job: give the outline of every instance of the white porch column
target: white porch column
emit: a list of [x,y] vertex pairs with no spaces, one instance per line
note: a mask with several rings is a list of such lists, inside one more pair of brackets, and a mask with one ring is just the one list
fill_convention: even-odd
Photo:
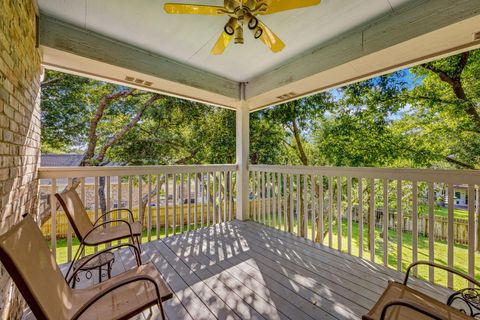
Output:
[[247,104],[245,101],[241,101],[236,112],[236,162],[238,166],[237,180],[236,184],[237,188],[236,205],[236,218],[239,220],[245,220],[249,218],[248,192],[249,178],[248,172],[249,150],[249,109]]

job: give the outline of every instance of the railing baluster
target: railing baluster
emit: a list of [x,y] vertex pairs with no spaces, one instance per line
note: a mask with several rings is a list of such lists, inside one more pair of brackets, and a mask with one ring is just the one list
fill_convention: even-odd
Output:
[[233,171],[229,171],[229,221],[233,220],[232,219],[233,211]]
[[388,238],[389,220],[388,193],[388,179],[383,179],[383,224],[383,259],[383,265],[388,268],[388,245],[389,243]]
[[[99,183],[99,176],[95,177],[94,186],[94,210],[95,222],[99,217],[99,197],[98,193]],[[95,246],[94,248],[94,252],[97,253],[98,251],[98,246]]]
[[51,180],[50,205],[51,211],[51,234],[50,238],[51,246],[51,250],[54,257],[55,258],[56,258],[57,252],[57,237],[56,239],[57,233],[57,214],[56,216],[57,210],[57,206],[55,194],[57,191],[56,178],[52,179]]
[[303,177],[304,183],[303,194],[304,200],[303,198],[304,208],[303,232],[303,236],[306,240],[308,237],[308,196],[309,192],[308,183],[308,175],[304,175]]
[[297,225],[297,236],[301,236],[301,196],[302,192],[301,185],[301,175],[299,174],[298,173],[296,177],[297,179],[296,198],[297,198],[296,205]]
[[[475,190],[474,185],[470,184],[468,186],[468,200],[469,198],[468,205],[468,274],[473,278],[475,278],[475,235],[474,231],[475,225],[475,201],[474,203],[475,195]],[[473,283],[469,283],[469,286],[473,288]]]
[[284,174],[282,174],[283,182],[283,208],[284,226],[284,231],[287,231],[287,225],[288,221],[287,216],[288,216],[287,199],[287,176],[284,172]]
[[204,222],[204,217],[205,211],[204,213],[205,201],[205,191],[204,178],[204,174],[203,171],[200,175],[201,182],[200,186],[201,184],[201,221],[200,221],[202,229],[204,226],[205,220]]
[[81,184],[80,185],[80,194],[82,202],[85,206],[86,202],[86,197],[85,178],[84,177],[80,178],[80,180]]
[[[72,261],[72,227],[68,219],[66,219],[67,223],[67,260],[68,262]],[[68,183],[67,181],[68,188],[71,188],[72,186],[72,178],[68,178]],[[65,216],[66,218],[66,214],[65,212]]]
[[[85,207],[86,203],[86,197],[85,182],[85,178],[83,177],[81,178],[80,179],[80,195],[82,203]],[[71,235],[76,238],[76,235],[74,234]],[[83,253],[82,256],[83,258]]]
[[[453,240],[454,232],[454,186],[451,182],[448,185],[448,211],[447,244],[447,261],[448,267],[453,268],[454,258],[454,238]],[[447,279],[447,285],[449,288],[453,288],[453,274],[448,272]]]
[[151,176],[149,173],[148,178],[148,191],[146,204],[147,208],[147,237],[149,243],[151,240],[151,201],[152,185]]
[[207,228],[210,224],[210,210],[211,212],[210,203],[211,203],[210,198],[211,198],[210,191],[210,181],[211,173],[209,172],[207,172],[207,223],[206,221]]
[[[412,255],[412,263],[416,262],[418,259],[418,185],[417,181],[413,181],[412,184],[412,196],[413,194],[412,201]],[[418,272],[416,267],[412,271],[415,276],[417,276]]]
[[[122,199],[122,191],[121,176],[117,176],[117,209],[123,208],[122,207],[122,203],[121,205]],[[117,219],[122,219],[122,216],[120,211],[117,211]],[[118,240],[117,244],[120,244],[121,242],[122,241]]]
[[311,237],[312,241],[315,241],[316,223],[316,177],[313,175],[310,176],[311,184],[311,212],[312,210],[311,219]]
[[198,216],[197,218],[198,212],[198,176],[196,172],[194,175],[195,178],[194,181],[195,198],[194,205],[194,229],[197,229],[197,222]]
[[266,189],[265,172],[262,172],[262,184],[261,182],[262,188],[262,224],[266,225]]
[[169,179],[170,175],[169,174],[165,174],[165,223],[164,227],[165,237],[168,237],[169,235],[169,190],[170,189],[169,186],[170,182]]
[[290,207],[290,223],[288,227],[288,232],[292,233],[293,235],[294,229],[294,203],[293,184],[293,175],[291,174],[289,174],[289,187]]
[[363,244],[364,233],[363,226],[364,228],[363,207],[363,179],[362,177],[358,177],[358,230],[359,240],[358,238],[359,248],[359,257],[363,259],[363,249],[364,245]]
[[212,176],[213,182],[212,186],[213,186],[212,190],[212,194],[213,202],[212,200],[213,210],[212,219],[212,223],[214,226],[217,222],[217,179],[217,172],[215,171]]
[[[143,201],[142,182],[142,175],[139,175],[138,178],[138,218],[141,224],[144,225],[143,205]],[[140,239],[142,238],[141,236]]]
[[252,218],[253,221],[257,221],[256,216],[257,218],[257,203],[258,199],[257,188],[257,182],[256,178],[257,176],[257,172],[255,171],[251,171],[252,177],[252,187],[253,203],[251,212]]
[[347,233],[348,241],[347,248],[348,254],[352,254],[352,178],[348,176],[347,181]]
[[369,224],[369,241],[370,259],[373,263],[375,260],[375,221],[376,217],[375,198],[375,179],[371,178],[370,181],[370,216],[368,224]]
[[323,184],[324,178],[321,174],[319,177],[319,201],[318,206],[319,210],[318,219],[317,231],[318,235],[318,239],[319,243],[323,245],[324,231],[324,191]]
[[187,175],[188,192],[188,196],[187,200],[188,204],[187,211],[187,231],[190,231],[191,217],[191,175],[189,172]]
[[[106,211],[110,211],[112,208],[111,200],[112,194],[112,188],[110,176],[107,176],[106,179],[107,190],[105,194],[105,207]],[[109,214],[107,215],[107,219],[108,221],[112,220],[112,218],[111,214]],[[109,241],[106,245],[107,248],[111,248],[109,247],[113,244],[110,242]]]
[[267,188],[266,192],[266,196],[265,196],[267,203],[266,212],[267,210],[267,218],[268,222],[265,224],[271,227],[272,226],[271,205],[271,187],[270,174],[268,171],[266,174],[266,188]]
[[173,199],[172,204],[173,210],[172,225],[172,229],[173,235],[176,235],[176,228],[177,220],[176,222],[177,210],[177,193],[176,186],[177,188],[176,179],[177,177],[175,173],[172,174],[173,184],[173,188],[172,193]]
[[222,223],[222,205],[223,203],[222,194],[222,171],[218,172],[218,217],[217,221],[218,223]]
[[337,178],[337,243],[337,249],[342,252],[342,179],[339,175]]
[[397,180],[397,203],[396,207],[397,211],[397,224],[396,228],[397,234],[397,269],[398,271],[402,271],[402,258],[403,236],[403,230],[402,225],[403,221],[402,202],[402,180],[398,179],[400,180]]
[[180,200],[180,219],[179,223],[180,227],[180,233],[183,233],[184,229],[184,218],[185,220],[184,213],[184,207],[185,203],[184,198],[184,174],[182,173],[180,173],[180,191],[179,189],[180,196],[179,194]]
[[276,176],[274,172],[272,172],[272,185],[271,196],[272,206],[273,224],[273,228],[276,228],[276,218],[277,214],[276,201]]
[[[227,194],[228,190],[227,185],[228,187],[228,178],[227,173],[225,170],[223,173],[223,186],[224,184],[223,191],[223,202],[224,206],[223,215],[223,221],[226,222],[227,220],[228,202],[228,198]],[[249,200],[247,201],[250,201],[250,197],[248,197]]]
[[332,248],[333,242],[333,228],[332,224],[333,218],[333,177],[329,175],[328,180],[328,195],[329,199],[328,222],[328,234],[329,232],[328,243],[329,247]]
[[279,173],[277,173],[277,209],[276,214],[278,219],[277,222],[276,228],[280,230],[281,229],[282,221],[282,214],[281,207],[282,201],[281,194],[282,196],[281,187],[281,174]]
[[156,224],[155,222],[156,230],[156,239],[158,240],[160,237],[160,211],[161,213],[160,206],[161,202],[160,201],[161,181],[160,174],[157,174],[156,198]]
[[[433,263],[435,258],[434,259],[434,254],[435,250],[434,249],[435,231],[434,226],[435,226],[434,205],[434,183],[429,181],[428,186],[428,207],[429,225],[428,230],[429,230],[428,234],[429,244],[429,261]],[[435,276],[434,277],[435,267],[429,267],[429,281],[434,282]]]
[[261,210],[262,206],[261,193],[261,174],[258,170],[257,173],[257,192],[256,199],[257,203],[256,204],[257,208],[256,217],[256,221],[259,222],[261,221]]
[[[133,209],[133,180],[132,176],[129,176],[128,179],[128,208],[131,212]],[[134,221],[130,221],[131,219],[129,214],[129,223]]]

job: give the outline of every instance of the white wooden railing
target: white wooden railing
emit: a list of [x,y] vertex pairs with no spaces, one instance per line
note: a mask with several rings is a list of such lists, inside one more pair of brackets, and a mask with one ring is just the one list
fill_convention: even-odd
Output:
[[[143,222],[147,241],[229,220],[235,217],[235,186],[237,165],[194,165],[190,166],[152,166],[130,167],[41,167],[38,172],[40,183],[40,199],[39,210],[51,209],[51,219],[41,228],[50,240],[51,249],[59,262],[71,261],[75,238],[72,234],[72,229],[53,195],[69,186],[75,185],[78,192],[92,219],[97,219],[101,214],[101,200],[98,191],[100,185],[104,185],[105,203],[106,210],[117,208],[128,208],[134,212],[135,219],[139,219]],[[61,249],[57,247],[57,241],[64,233],[66,238],[66,248],[63,244]],[[65,224],[65,231],[60,230],[60,223]]]
[[[436,261],[463,270],[472,276],[480,276],[475,270],[476,215],[478,217],[478,191],[480,183],[480,171],[397,169],[318,167],[249,165],[250,213],[251,219],[263,224],[319,243],[402,271],[411,262],[422,260]],[[454,245],[454,189],[460,185],[468,191],[468,244],[464,246]],[[419,234],[419,222],[422,216],[428,217],[428,230],[434,231],[435,211],[444,190],[448,207],[448,226],[446,242],[437,242],[430,231],[426,239]],[[455,285],[451,274],[440,282],[442,275],[434,273],[434,269],[430,268],[424,275],[428,280],[446,285],[451,288]],[[407,218],[411,221],[411,231],[402,230],[402,221]],[[395,217],[396,221],[389,221],[390,217]],[[440,249],[446,247],[446,254]],[[380,210],[381,217],[377,217]]]

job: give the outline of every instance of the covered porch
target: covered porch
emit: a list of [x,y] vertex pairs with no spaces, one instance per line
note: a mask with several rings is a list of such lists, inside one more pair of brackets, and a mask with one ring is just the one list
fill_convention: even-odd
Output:
[[[153,261],[175,295],[165,305],[168,319],[358,319],[371,308],[390,280],[401,281],[407,264],[418,260],[439,261],[452,268],[461,266],[472,278],[479,275],[475,243],[480,173],[475,171],[281,166],[253,165],[249,163],[249,118],[251,112],[411,66],[480,47],[480,7],[477,0],[394,1],[388,0],[339,2],[326,0],[312,9],[299,9],[267,21],[284,37],[288,49],[276,56],[259,46],[232,47],[223,57],[212,57],[207,53],[213,35],[225,22],[194,19],[183,22],[162,16],[163,1],[135,3],[42,0],[4,1],[0,17],[11,24],[1,24],[0,42],[5,53],[0,59],[1,72],[0,95],[2,112],[1,161],[1,233],[9,230],[25,212],[39,214],[41,208],[50,207],[50,218],[43,231],[59,264],[69,263],[78,244],[53,195],[76,180],[80,182],[77,190],[86,206],[87,178],[97,187],[99,178],[106,177],[106,208],[124,207],[137,210],[137,216],[144,224],[142,261]],[[223,165],[86,168],[39,168],[40,120],[39,97],[42,68],[48,68],[231,109],[236,112],[236,163]],[[411,284],[444,302],[453,288],[469,286],[453,277],[427,268]],[[478,199],[468,203],[467,244],[456,241],[453,185],[465,185],[470,199]],[[434,194],[437,185],[449,190],[445,238],[439,245],[429,230],[435,229]],[[1,272],[3,315],[20,318],[22,303],[7,274]],[[129,251],[116,251],[113,275],[133,267],[133,257]],[[156,191],[159,196],[149,199],[146,208],[133,200]],[[48,181],[49,192],[38,202],[40,179]],[[394,207],[397,214],[378,214],[375,200],[383,199],[383,213]],[[154,308],[139,315],[137,319],[156,319],[158,310]],[[96,197],[90,206],[92,220],[101,215]],[[428,220],[419,218],[419,199],[425,200]],[[412,216],[407,224],[401,212],[404,206],[411,207]],[[95,280],[83,279],[78,286],[91,286]],[[66,240],[59,246],[58,238]]]

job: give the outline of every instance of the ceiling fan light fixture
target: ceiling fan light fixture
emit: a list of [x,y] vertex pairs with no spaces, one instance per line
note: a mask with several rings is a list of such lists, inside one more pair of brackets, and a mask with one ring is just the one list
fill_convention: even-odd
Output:
[[263,29],[257,26],[254,30],[253,34],[255,39],[259,39],[262,35],[263,33]]
[[241,26],[237,26],[237,28],[235,30],[235,34],[234,43],[237,44],[243,44],[244,42],[243,32],[243,28]]
[[258,19],[252,16],[251,15],[251,19],[250,17],[248,24],[248,28],[251,30],[254,30],[258,25]]
[[225,33],[228,35],[232,36],[235,34],[235,30],[238,24],[236,19],[235,18],[231,18],[227,23],[224,28]]
[[225,33],[231,36],[232,35],[236,32],[235,31],[231,26],[227,25],[224,28]]

